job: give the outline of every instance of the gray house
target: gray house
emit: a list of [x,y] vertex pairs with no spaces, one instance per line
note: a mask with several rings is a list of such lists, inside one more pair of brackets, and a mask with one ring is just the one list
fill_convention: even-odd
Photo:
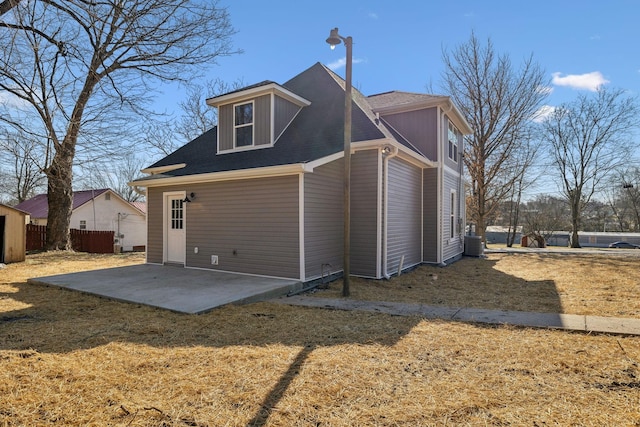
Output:
[[[343,170],[344,80],[324,66],[318,63],[283,84],[266,81],[207,100],[208,105],[218,109],[219,125],[142,171],[149,175],[130,184],[146,188],[148,208],[147,262],[296,279],[307,282],[342,270],[343,232]],[[465,218],[462,169],[463,135],[472,131],[449,97],[401,92],[389,92],[366,97],[354,90],[352,121],[351,194],[351,271],[353,275],[371,278],[383,278],[421,263],[444,264],[460,258],[463,252]]]

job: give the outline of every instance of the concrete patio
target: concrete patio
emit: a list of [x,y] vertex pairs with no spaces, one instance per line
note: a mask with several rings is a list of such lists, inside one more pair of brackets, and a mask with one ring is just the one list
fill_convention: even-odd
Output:
[[177,312],[192,314],[203,313],[227,304],[245,304],[269,299],[284,295],[302,287],[301,281],[264,277],[161,265],[142,264],[130,266],[42,277],[28,279],[29,283],[61,287],[117,300],[157,307]]

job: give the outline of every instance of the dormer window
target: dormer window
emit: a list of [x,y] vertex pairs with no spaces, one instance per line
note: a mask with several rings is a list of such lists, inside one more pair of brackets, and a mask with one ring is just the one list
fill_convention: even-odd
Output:
[[234,105],[234,143],[235,147],[245,147],[254,145],[253,130],[254,132],[253,110],[254,106],[253,102],[248,102]]
[[273,147],[278,139],[303,107],[310,105],[310,102],[279,85],[272,82],[263,82],[244,89],[235,91],[213,98],[207,99],[207,104],[218,109],[217,144],[217,155],[229,153],[268,148]]

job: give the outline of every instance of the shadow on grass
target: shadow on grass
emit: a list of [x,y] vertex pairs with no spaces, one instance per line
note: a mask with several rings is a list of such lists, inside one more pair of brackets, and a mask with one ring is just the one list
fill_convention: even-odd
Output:
[[[27,355],[31,350],[43,353],[65,353],[94,348],[116,342],[139,344],[160,348],[183,347],[214,347],[287,345],[301,348],[262,401],[247,426],[265,426],[272,411],[282,399],[313,351],[318,348],[352,344],[392,346],[409,333],[421,319],[417,317],[402,317],[371,313],[294,307],[280,304],[260,303],[244,306],[226,306],[201,315],[187,315],[135,304],[114,301],[69,290],[20,282],[11,284],[12,291],[0,292],[0,349],[18,351]],[[553,281],[527,281],[500,272],[494,268],[495,260],[466,259],[446,268],[423,266],[388,281],[374,281],[355,279],[352,283],[352,298],[397,301],[451,306],[531,311],[561,312],[561,305]],[[334,292],[340,292],[339,280],[328,291],[318,292],[319,296],[330,296]]]
[[[295,307],[265,302],[242,306],[225,306],[205,314],[197,315],[181,314],[151,307],[120,302],[59,288],[13,282],[11,292],[0,292],[0,350],[17,351],[17,356],[27,363],[37,353],[67,354],[82,350],[88,350],[115,343],[129,343],[163,349],[178,348],[218,348],[238,352],[238,357],[242,358],[243,348],[264,347],[283,345],[302,349],[290,361],[276,360],[269,362],[275,376],[285,365],[282,375],[274,377],[271,389],[265,388],[265,396],[250,418],[249,426],[263,426],[267,424],[272,411],[281,400],[312,352],[319,348],[352,344],[392,346],[409,333],[420,320],[416,317],[399,317],[376,314]],[[8,308],[13,304],[18,308],[14,310]]]
[[[467,257],[444,268],[427,265],[420,266],[410,272],[394,277],[389,280],[369,280],[356,278],[352,281],[351,298],[357,300],[403,302],[442,306],[500,310],[557,313],[562,313],[562,305],[556,284],[553,280],[526,280],[500,271],[496,268],[497,260]],[[317,292],[314,296],[329,298],[340,298],[340,284],[331,284],[330,289]],[[541,265],[545,264],[546,255],[539,255]]]

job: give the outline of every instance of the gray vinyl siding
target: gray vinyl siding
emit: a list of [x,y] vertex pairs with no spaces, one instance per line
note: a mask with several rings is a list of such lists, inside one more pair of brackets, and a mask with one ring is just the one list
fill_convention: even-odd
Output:
[[301,108],[297,105],[276,95],[274,98],[274,137],[276,140],[285,129]]
[[321,277],[323,273],[341,271],[343,267],[343,220],[344,216],[343,203],[343,159],[316,168],[313,173],[304,174],[304,184],[305,194],[304,198],[305,246],[305,280],[310,280]]
[[[187,206],[187,266],[217,269],[228,271],[280,277],[299,278],[299,211],[298,207],[299,191],[299,177],[295,175],[280,177],[219,182],[188,187],[190,191],[195,191],[198,199]],[[220,263],[216,266],[211,265],[211,255],[217,255]],[[197,255],[193,252],[196,246],[200,249]]]
[[423,201],[423,262],[434,263],[438,262],[438,169],[436,168],[423,169],[423,192],[424,196]]
[[229,150],[233,149],[233,133],[234,129],[233,122],[233,105],[229,104],[230,105],[224,105],[219,107],[218,118],[218,143],[219,151]]
[[163,261],[163,192],[167,190],[161,188],[157,188],[149,187],[147,191],[146,199],[147,203],[147,245],[146,250],[147,262],[161,264]]
[[422,204],[422,169],[414,166],[398,158],[389,160],[388,182],[387,229],[387,274],[395,274],[402,258],[404,256],[403,266],[408,267],[420,263],[422,259],[422,226],[421,222]]
[[[300,274],[299,253],[299,175],[270,178],[251,179],[149,189],[148,201],[149,205],[149,262],[162,262],[163,229],[162,218],[162,193],[168,191],[180,191],[195,192],[196,198],[186,205],[185,223],[186,229],[186,266],[261,275],[299,279]],[[219,256],[219,265],[211,265],[211,255]]]
[[379,156],[377,150],[357,151],[351,158],[351,226],[350,230],[351,236],[351,274],[366,277],[378,277],[378,253],[377,249],[379,245],[378,238],[378,196],[379,192],[378,177],[378,166]]
[[[264,95],[254,99],[254,123],[253,127],[254,137],[254,146],[267,145],[272,144],[271,135],[271,95]],[[234,104],[223,105],[219,107],[218,118],[218,141],[219,151],[232,150],[234,147],[234,125],[233,118]],[[250,102],[252,100],[240,101],[240,103]]]
[[455,190],[457,198],[456,213],[456,221],[459,216],[461,199],[460,194],[461,189],[459,183],[459,178],[445,170],[444,179],[443,204],[443,232],[442,236],[443,242],[443,262],[458,255],[463,252],[463,243],[461,234],[458,228],[453,238],[450,237],[451,217],[451,190]]
[[265,95],[255,98],[254,103],[254,146],[267,145],[272,144],[271,135],[271,95]]
[[434,142],[437,138],[437,107],[426,109],[413,111],[397,114],[385,115],[384,119],[405,138],[409,140],[416,148],[430,160],[437,161],[437,146]]

